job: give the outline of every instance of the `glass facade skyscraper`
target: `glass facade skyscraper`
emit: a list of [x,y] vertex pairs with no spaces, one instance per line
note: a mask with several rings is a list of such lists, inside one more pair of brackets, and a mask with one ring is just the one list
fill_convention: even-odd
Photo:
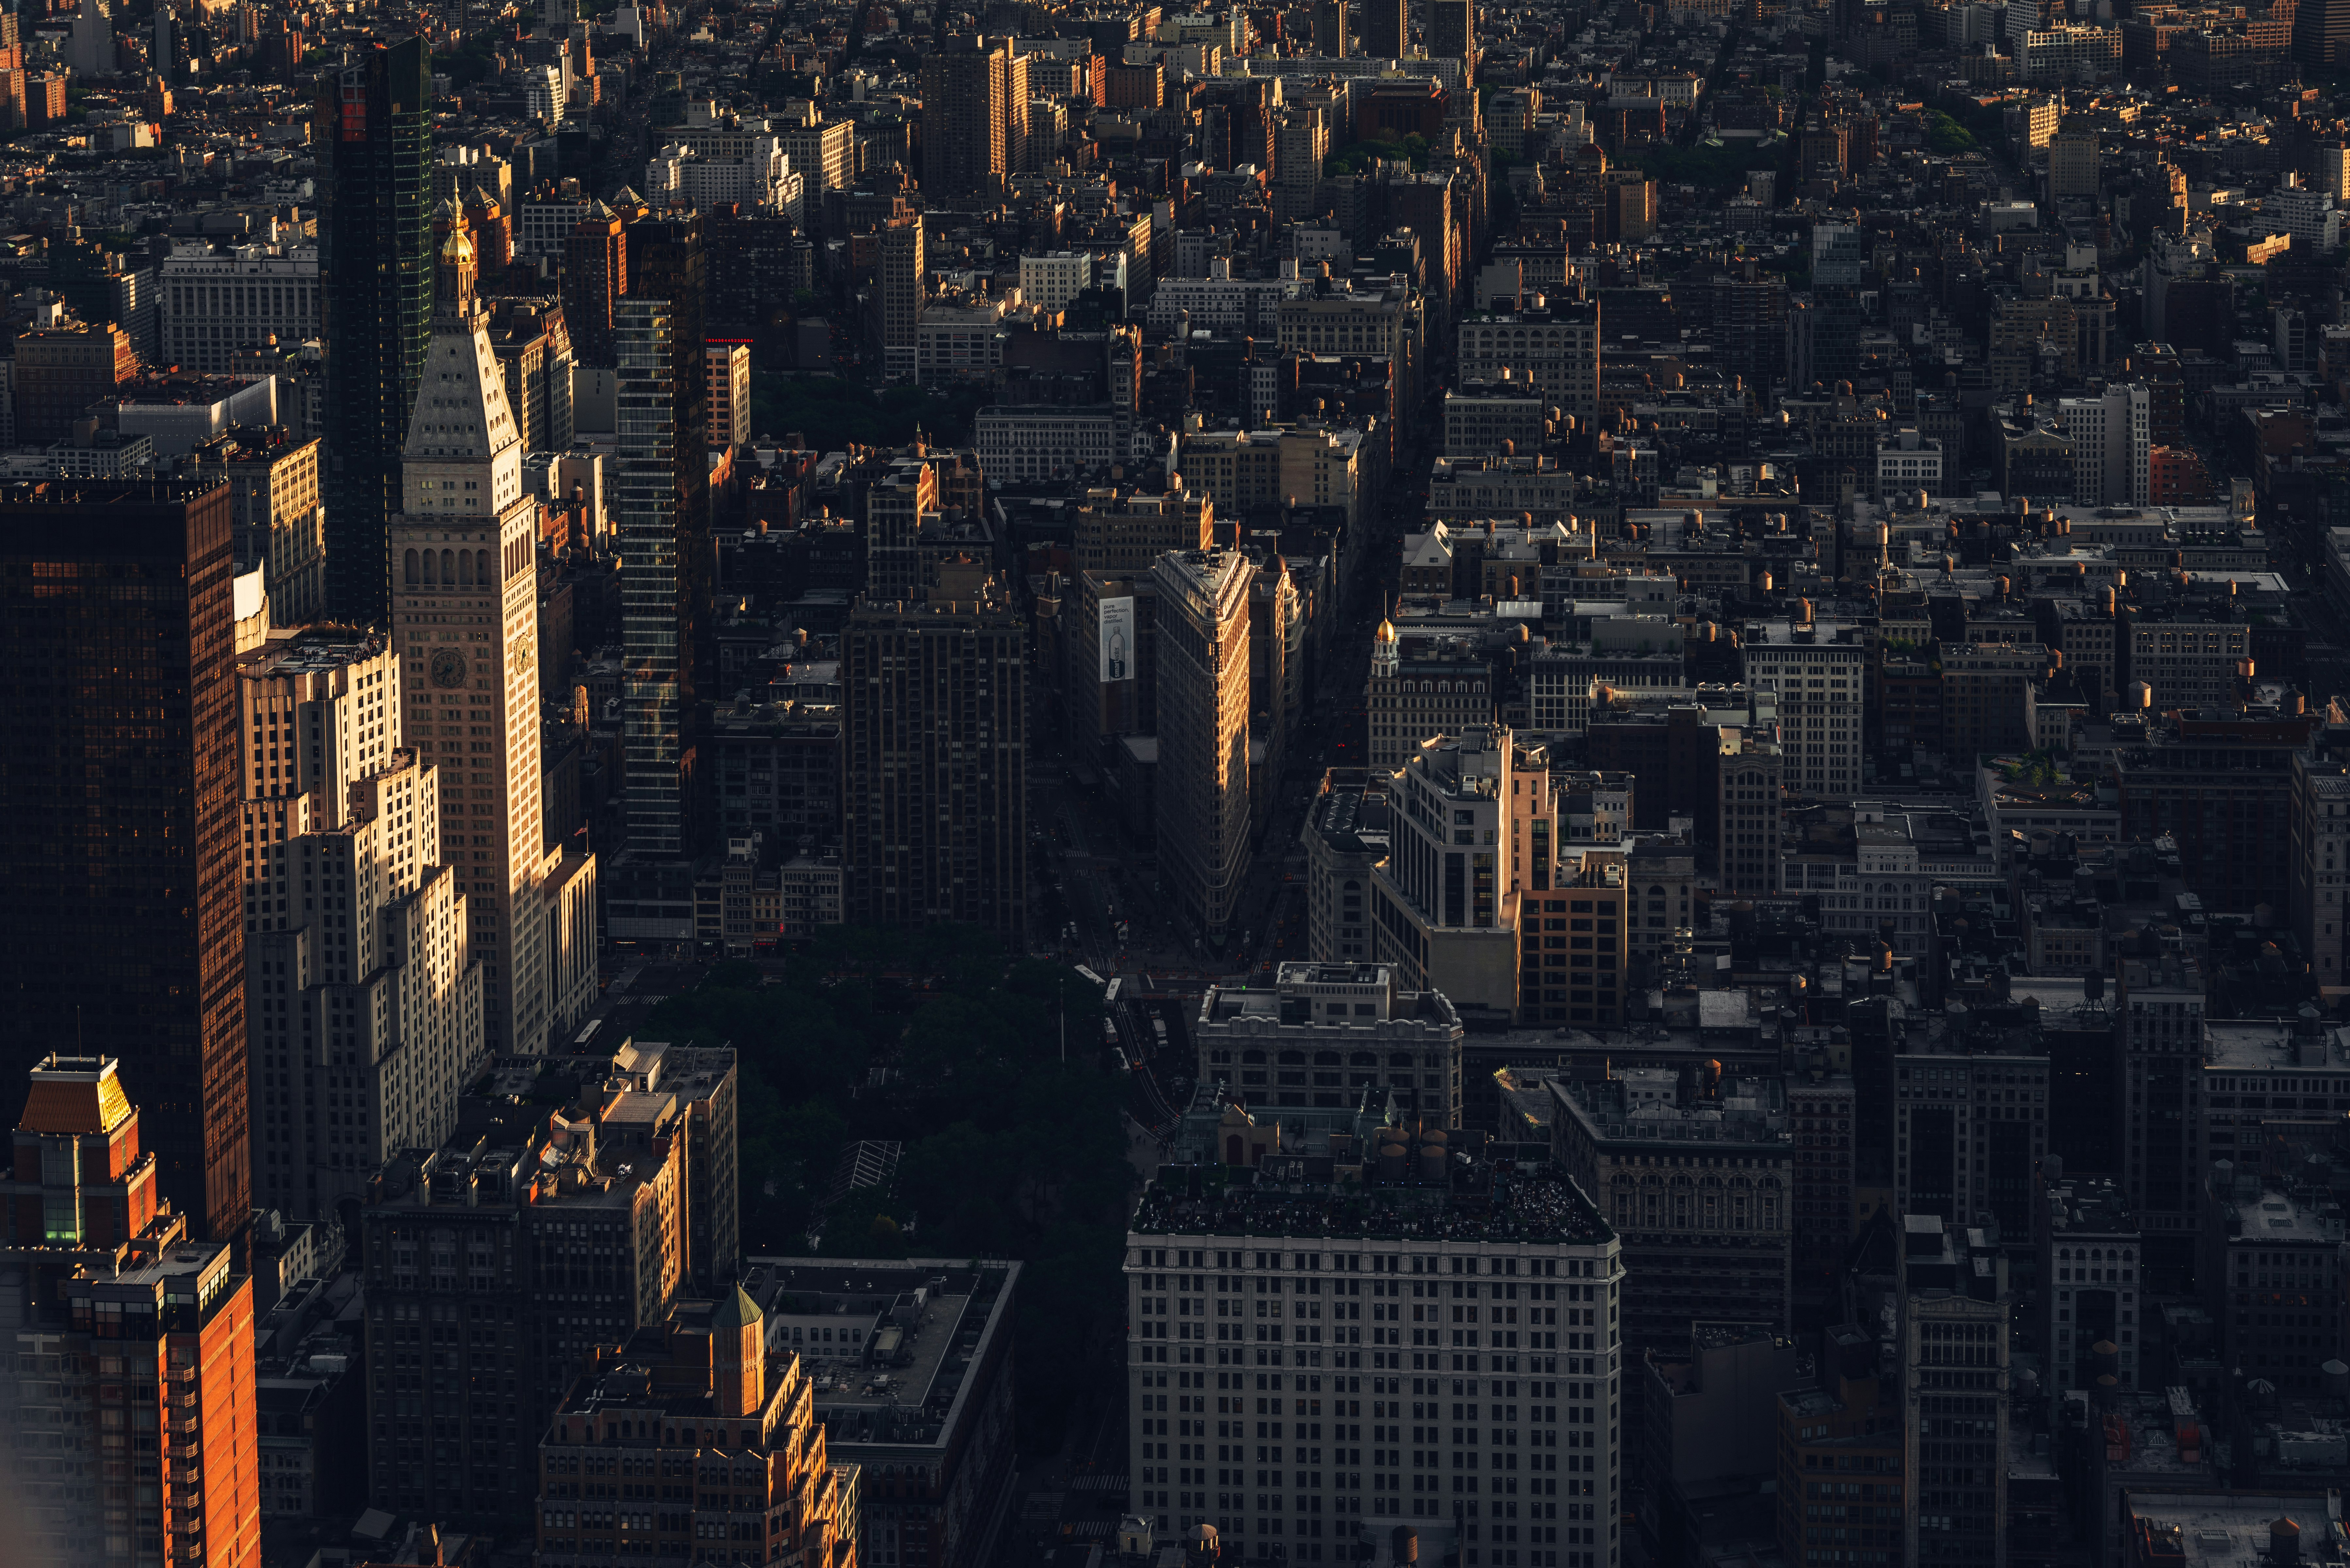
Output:
[[698,218],[640,220],[627,230],[628,293],[616,306],[623,665],[623,770],[629,851],[661,859],[692,854],[703,813],[696,809],[698,700],[715,682],[713,630],[708,619],[712,566],[707,496],[708,388],[703,324],[705,265]]
[[359,625],[388,626],[390,610],[390,522],[401,509],[401,453],[428,348],[434,285],[430,212],[432,91],[429,52],[421,39],[371,48],[352,64],[326,77],[317,127],[328,146],[320,161],[327,179],[322,199],[323,331],[328,350],[327,457],[329,466],[326,532],[328,602],[333,616]]
[[13,1082],[57,1049],[118,1058],[124,1091],[146,1111],[165,1197],[214,1240],[241,1231],[250,1214],[239,774],[289,766],[297,740],[290,726],[239,731],[235,673],[232,495],[226,483],[53,483],[0,492],[0,643],[13,677],[0,703],[0,850],[11,896],[0,904],[0,1078]]

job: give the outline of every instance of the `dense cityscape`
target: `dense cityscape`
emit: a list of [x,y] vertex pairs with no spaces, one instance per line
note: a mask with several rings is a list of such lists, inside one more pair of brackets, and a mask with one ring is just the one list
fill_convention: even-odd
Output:
[[1099,0],[40,0],[0,26],[0,1564],[55,1568],[2298,1568],[2350,1555],[2350,0],[1318,1],[1195,12]]

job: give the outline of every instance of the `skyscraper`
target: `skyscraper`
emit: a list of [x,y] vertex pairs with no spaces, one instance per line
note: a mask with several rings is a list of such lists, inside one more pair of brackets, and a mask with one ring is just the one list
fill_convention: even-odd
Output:
[[877,604],[913,599],[920,596],[921,556],[920,535],[925,524],[935,519],[941,509],[938,465],[923,457],[910,456],[892,460],[887,472],[876,476],[865,490],[866,595]]
[[431,81],[429,54],[421,38],[369,49],[358,61],[325,76],[317,126],[331,150],[324,161],[322,270],[325,277],[324,332],[328,351],[328,454],[330,466],[327,532],[330,613],[353,624],[384,626],[390,616],[390,522],[401,510],[400,465],[403,438],[418,394],[431,326],[433,288],[431,221]]
[[[5,1229],[0,1231],[0,1261],[33,1272],[36,1292],[10,1329],[0,1380],[0,1422],[21,1456],[13,1462],[7,1561],[42,1563],[106,1562],[157,1568],[258,1568],[261,1525],[252,1279],[235,1268],[229,1242],[189,1241],[183,1217],[156,1205],[151,1158],[140,1148],[140,1118],[111,1058],[51,1055],[34,1066],[8,1170],[0,1170]],[[61,1257],[78,1265],[68,1276],[53,1270]]]
[[443,851],[467,909],[471,953],[482,962],[485,1044],[491,1052],[543,1051],[551,1029],[567,1026],[592,999],[592,961],[577,950],[577,928],[561,908],[593,886],[593,858],[547,847],[543,829],[536,634],[536,502],[523,488],[518,429],[474,288],[474,252],[461,217],[439,253],[438,297],[430,337],[430,369],[408,434],[401,484],[410,504],[390,529],[400,570],[394,600],[394,639],[405,705],[400,734],[438,774]]
[[920,214],[909,213],[885,221],[881,228],[879,285],[881,291],[881,321],[886,369],[891,374],[911,376],[916,370],[919,328],[926,300],[926,268],[924,234]]
[[1250,835],[1249,670],[1249,603],[1253,565],[1236,551],[1171,552],[1154,564],[1149,576],[1159,596],[1157,614],[1159,761],[1154,795],[1161,876],[1180,912],[1211,941],[1222,939],[1238,899]]
[[923,160],[920,182],[925,198],[935,200],[992,195],[1002,191],[1005,177],[1024,151],[1027,106],[1024,90],[1014,99],[1014,64],[1011,39],[962,37],[949,39],[944,48],[924,57],[921,70]]
[[1362,47],[1365,53],[1378,58],[1399,58],[1406,52],[1409,43],[1409,0],[1365,0],[1363,10]]
[[240,726],[248,734],[293,736],[286,762],[255,764],[244,784],[243,816],[255,857],[246,863],[247,1023],[254,1106],[256,1202],[298,1220],[331,1218],[398,1149],[437,1145],[454,1128],[457,1092],[484,1056],[482,969],[469,958],[466,899],[442,852],[440,767],[400,747],[401,668],[385,634],[322,626],[249,652],[239,661]]
[[2292,55],[2298,63],[2333,70],[2350,63],[2350,0],[2318,0],[2297,9],[2292,18]]
[[[125,1087],[151,1113],[164,1191],[204,1233],[225,1238],[244,1227],[250,1212],[239,843],[231,497],[227,485],[55,483],[0,493],[0,647],[13,677],[0,703],[0,854],[11,895],[0,907],[0,1063],[19,1075],[62,1043],[118,1058]],[[255,735],[255,750],[291,747],[292,735]]]
[[1829,385],[1853,374],[1858,364],[1858,336],[1863,321],[1859,296],[1866,258],[1862,231],[1850,224],[1815,224],[1812,230],[1813,268],[1810,297],[1790,308],[1788,369],[1798,389],[1808,389],[1814,382]]
[[629,292],[615,312],[619,379],[619,512],[623,651],[623,760],[629,849],[637,856],[673,859],[692,854],[702,825],[695,808],[697,694],[714,681],[708,616],[712,567],[707,511],[708,380],[702,325],[704,277],[699,219],[686,216],[637,222],[629,228]]
[[1459,58],[1464,65],[1464,91],[1466,88],[1466,69],[1474,59],[1476,38],[1474,0],[1429,0],[1427,44],[1429,56],[1437,58]]
[[590,201],[588,213],[565,240],[561,289],[565,317],[578,364],[609,369],[617,364],[613,327],[616,302],[628,292],[627,249],[623,222],[599,201]]
[[1348,28],[1348,11],[1345,0],[1317,0],[1314,13],[1315,53],[1326,57],[1344,57],[1352,52]]
[[[1026,912],[1025,753],[1027,723],[1024,636],[1020,617],[982,566],[951,562],[924,602],[859,600],[842,639],[844,883],[847,918],[854,922],[916,924],[949,920],[988,925],[1017,945]],[[1247,689],[1244,646],[1240,681]]]
[[1926,1568],[1945,1564],[2005,1568],[2009,1550],[2008,1485],[2012,1452],[2008,1386],[2012,1302],[1999,1286],[2004,1276],[1981,1267],[1967,1231],[1949,1227],[1939,1214],[1903,1215],[1896,1270],[1905,1451],[1901,1469],[1911,1490],[1901,1560]]

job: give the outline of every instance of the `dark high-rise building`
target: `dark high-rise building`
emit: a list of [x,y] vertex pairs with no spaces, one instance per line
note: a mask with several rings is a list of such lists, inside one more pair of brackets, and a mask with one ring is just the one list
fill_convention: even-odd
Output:
[[922,64],[922,192],[928,198],[949,199],[997,193],[1025,152],[1026,105],[1024,57],[1015,58],[1007,39],[960,37],[949,40],[946,49],[925,56]]
[[1025,797],[1026,689],[1022,620],[982,566],[951,562],[926,603],[859,601],[842,639],[844,890],[847,917],[855,923],[970,922],[990,926],[1017,946],[1026,911]]
[[429,346],[434,280],[431,215],[431,83],[429,54],[421,39],[375,48],[324,80],[316,132],[328,142],[322,206],[323,329],[328,350],[327,449],[329,498],[326,524],[328,601],[335,617],[359,624],[387,626],[390,613],[389,522],[401,509],[401,454]]
[[1439,58],[1460,58],[1466,64],[1473,59],[1476,41],[1474,0],[1429,0],[1427,43],[1430,57]]
[[1409,41],[1409,0],[1364,0],[1361,45],[1363,53],[1374,57],[1397,58],[1404,56]]
[[625,784],[629,849],[641,857],[671,857],[691,854],[708,815],[696,808],[698,696],[715,685],[714,628],[711,614],[712,553],[707,506],[708,383],[704,324],[705,264],[698,217],[640,219],[626,230],[628,293],[616,310],[619,394]]
[[615,303],[628,292],[627,246],[622,219],[597,201],[565,242],[561,289],[563,306],[577,363],[592,368],[613,369],[617,363],[614,332]]
[[0,908],[0,1080],[13,1081],[57,1048],[118,1058],[123,1089],[145,1109],[166,1197],[215,1240],[240,1230],[250,1211],[239,769],[290,768],[296,735],[256,727],[243,762],[234,671],[234,514],[228,484],[51,483],[0,492],[0,645],[12,678],[0,702],[0,854],[11,895]]
[[1331,57],[1343,57],[1351,53],[1347,0],[1317,0],[1314,15],[1315,53]]
[[2292,16],[2292,52],[2295,62],[2332,71],[2350,65],[2350,0],[2305,0]]

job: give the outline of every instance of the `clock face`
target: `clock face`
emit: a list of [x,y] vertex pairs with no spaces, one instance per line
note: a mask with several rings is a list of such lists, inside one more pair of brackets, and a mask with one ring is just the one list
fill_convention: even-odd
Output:
[[430,665],[431,679],[436,686],[450,689],[463,686],[469,670],[467,660],[462,652],[454,649],[441,649],[434,651]]
[[514,665],[520,667],[529,666],[535,652],[535,642],[532,637],[525,633],[517,639],[514,645]]

